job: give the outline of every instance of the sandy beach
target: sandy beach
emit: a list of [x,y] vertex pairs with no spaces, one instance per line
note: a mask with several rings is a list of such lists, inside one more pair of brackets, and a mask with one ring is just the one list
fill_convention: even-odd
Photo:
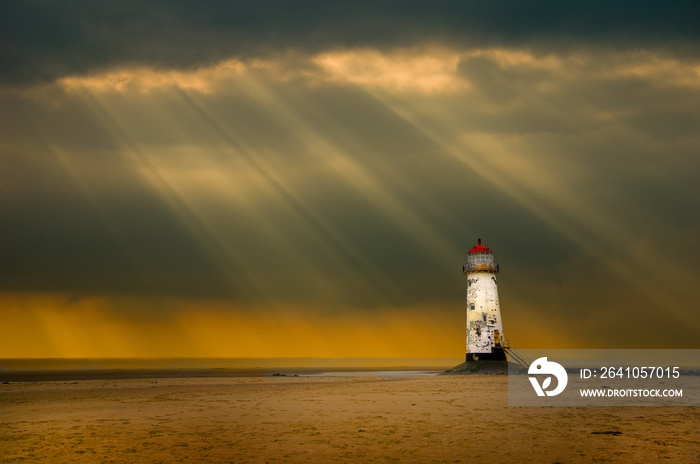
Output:
[[363,377],[276,377],[174,378],[24,382],[12,382],[0,385],[0,462],[76,462],[95,463],[140,462],[151,463],[184,462],[227,463],[301,462],[433,462],[491,463],[506,462],[561,463],[700,462],[699,410],[693,407],[595,408],[535,408],[507,406],[506,376],[434,376],[393,378]]

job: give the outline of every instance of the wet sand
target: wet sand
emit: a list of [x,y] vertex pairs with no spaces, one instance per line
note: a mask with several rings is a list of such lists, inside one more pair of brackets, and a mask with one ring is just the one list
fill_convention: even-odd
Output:
[[507,376],[436,376],[432,377],[266,377],[99,379],[67,381],[15,382],[0,385],[0,462],[166,463],[171,462],[232,463],[315,462],[606,463],[655,462],[700,463],[700,410],[696,407],[598,407],[558,408],[507,407]]

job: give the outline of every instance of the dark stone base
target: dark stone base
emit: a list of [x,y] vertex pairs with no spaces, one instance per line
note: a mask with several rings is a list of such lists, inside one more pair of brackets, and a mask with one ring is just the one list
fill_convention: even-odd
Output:
[[488,360],[483,360],[475,361],[473,360],[469,362],[465,362],[442,373],[442,375],[508,375],[508,361]]
[[495,347],[491,353],[466,353],[466,362],[481,361],[489,360],[490,361],[505,361],[507,360],[505,351],[499,347]]

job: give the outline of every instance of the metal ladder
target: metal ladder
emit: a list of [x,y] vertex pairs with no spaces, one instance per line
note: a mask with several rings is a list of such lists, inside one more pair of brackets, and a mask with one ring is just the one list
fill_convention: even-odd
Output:
[[504,340],[502,344],[503,349],[508,357],[509,361],[521,366],[528,369],[532,361],[514,347],[510,345],[509,341]]

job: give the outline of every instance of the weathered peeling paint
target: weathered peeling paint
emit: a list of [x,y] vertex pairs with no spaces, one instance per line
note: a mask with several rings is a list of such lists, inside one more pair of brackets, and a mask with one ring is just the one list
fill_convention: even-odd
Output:
[[467,296],[466,305],[467,309],[466,328],[466,351],[473,354],[484,353],[492,353],[495,346],[495,331],[499,332],[500,340],[504,340],[497,287],[497,280],[496,275],[499,271],[498,265],[493,262],[493,255],[490,249],[482,245],[479,239],[479,245],[471,249],[468,255],[467,263],[462,269],[467,278]]

